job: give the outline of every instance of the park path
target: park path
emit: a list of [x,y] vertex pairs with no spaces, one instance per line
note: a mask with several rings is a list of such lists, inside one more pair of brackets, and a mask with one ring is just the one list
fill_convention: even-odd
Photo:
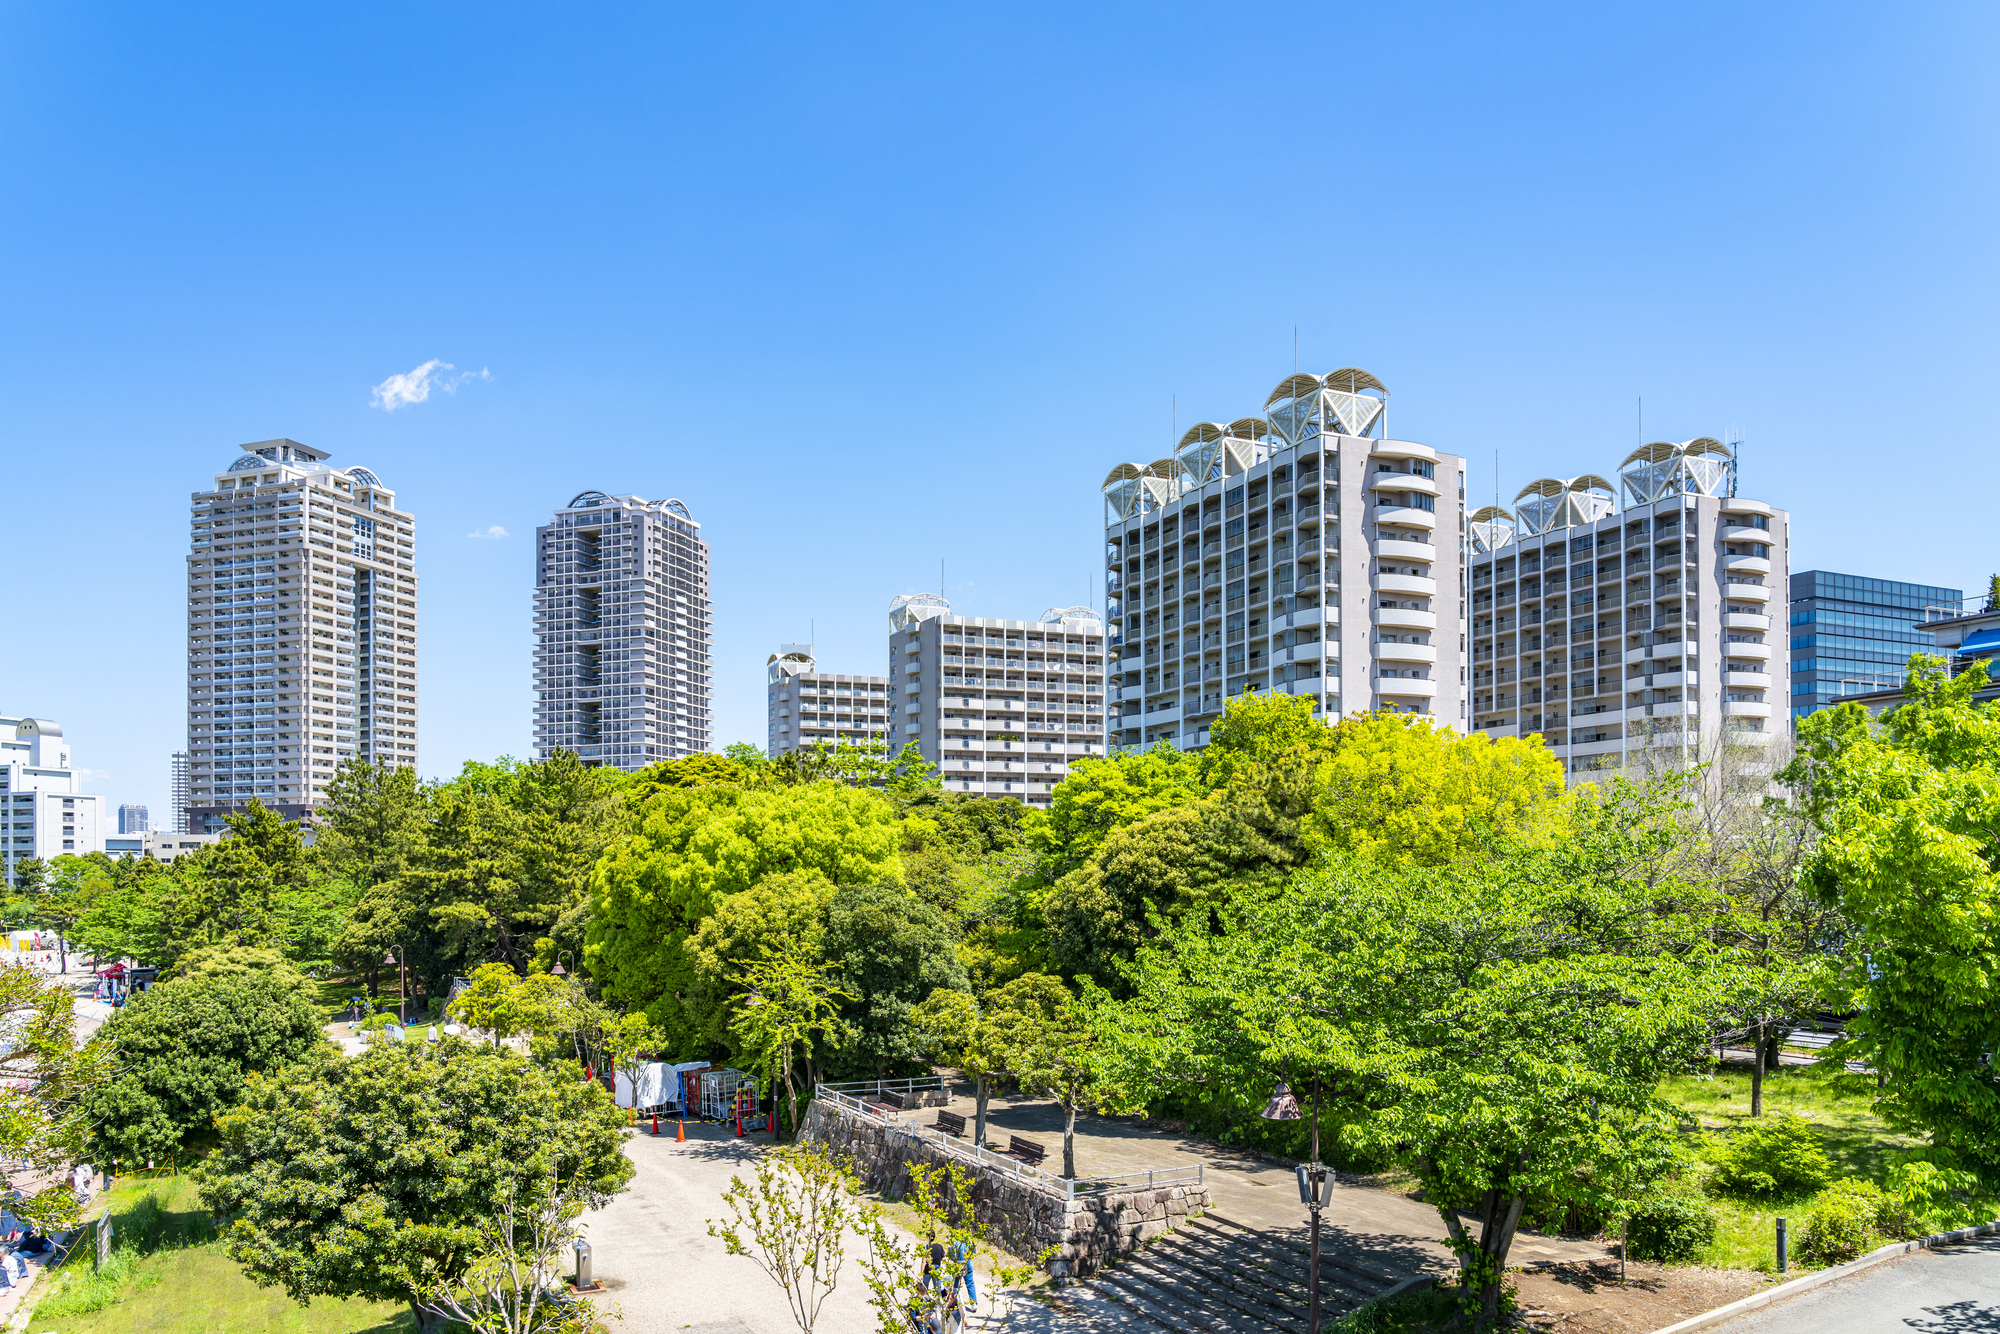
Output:
[[1716,1327],[1718,1334],[1873,1334],[1877,1331],[1932,1331],[1936,1334],[1987,1334],[2000,1328],[2000,1237],[1988,1237],[1957,1245],[1917,1251],[1812,1289]]

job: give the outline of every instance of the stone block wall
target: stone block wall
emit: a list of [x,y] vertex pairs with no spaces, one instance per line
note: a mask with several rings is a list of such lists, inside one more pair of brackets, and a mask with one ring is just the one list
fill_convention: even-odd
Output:
[[1086,1277],[1108,1262],[1128,1254],[1169,1230],[1180,1218],[1203,1213],[1212,1203],[1205,1186],[1178,1185],[1088,1194],[1069,1200],[1032,1180],[952,1156],[920,1136],[898,1132],[896,1127],[846,1111],[827,1101],[814,1100],[806,1116],[801,1139],[847,1161],[867,1188],[901,1199],[910,1187],[909,1163],[914,1160],[936,1165],[956,1162],[972,1175],[975,1221],[999,1247],[1017,1256],[1034,1257],[1053,1247],[1046,1269],[1058,1281]]

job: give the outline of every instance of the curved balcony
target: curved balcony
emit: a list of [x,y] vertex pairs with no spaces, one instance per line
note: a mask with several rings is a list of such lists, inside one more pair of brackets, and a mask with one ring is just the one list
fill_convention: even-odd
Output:
[[1437,583],[1435,579],[1422,576],[1391,574],[1376,574],[1371,577],[1371,587],[1378,592],[1424,597],[1435,597],[1437,593]]
[[1726,629],[1768,631],[1772,625],[1769,615],[1745,613],[1724,613],[1723,624]]
[[1428,644],[1414,644],[1384,641],[1379,641],[1372,646],[1373,656],[1379,660],[1430,663],[1434,664],[1438,658],[1436,646]]
[[1388,459],[1416,459],[1435,462],[1438,456],[1432,447],[1413,442],[1394,440],[1382,440],[1371,443],[1370,457]]
[[1761,515],[1767,517],[1775,517],[1776,512],[1774,508],[1765,502],[1745,498],[1731,497],[1724,499],[1719,507],[1720,512],[1725,515],[1729,514],[1744,513]]
[[1373,518],[1379,524],[1390,524],[1431,529],[1437,527],[1438,519],[1436,512],[1401,506],[1379,509]]
[[1724,568],[1731,572],[1768,574],[1772,568],[1769,558],[1743,555],[1724,557]]
[[1773,706],[1766,702],[1744,701],[1723,701],[1723,714],[1728,717],[1746,717],[1767,718],[1771,716]]
[[1368,477],[1368,487],[1373,490],[1400,491],[1416,491],[1435,496],[1440,494],[1436,480],[1417,474],[1398,472],[1376,472]]
[[1736,583],[1729,583],[1724,586],[1724,594],[1728,599],[1743,601],[1768,602],[1772,595],[1772,589],[1767,585]]
[[1374,681],[1376,693],[1383,696],[1408,697],[1429,699],[1436,697],[1439,682],[1432,678],[1379,677]]
[[1733,642],[1724,644],[1724,651],[1728,656],[1748,658],[1768,659],[1771,655],[1771,646],[1763,643]]
[[1380,557],[1425,561],[1433,561],[1439,557],[1435,545],[1404,540],[1377,538],[1370,543],[1371,554]]
[[1731,523],[1725,518],[1721,536],[1727,541],[1737,540],[1769,543],[1773,537],[1769,529]]
[[1724,673],[1723,682],[1726,687],[1765,689],[1771,688],[1773,679],[1769,673],[1729,671]]
[[1433,630],[1437,629],[1437,617],[1435,612],[1393,608],[1378,608],[1371,609],[1371,618],[1374,624],[1386,628]]

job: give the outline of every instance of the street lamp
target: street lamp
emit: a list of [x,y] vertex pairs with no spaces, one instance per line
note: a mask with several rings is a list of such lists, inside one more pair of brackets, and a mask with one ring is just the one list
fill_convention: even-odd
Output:
[[[1332,1176],[1330,1172],[1319,1160],[1319,1111],[1318,1078],[1315,1074],[1311,1128],[1311,1161],[1296,1168],[1301,1203],[1306,1205],[1310,1211],[1309,1308],[1307,1334],[1320,1334],[1320,1304],[1319,1283],[1321,1236],[1321,1212],[1330,1201]],[[1281,1078],[1261,1115],[1265,1120],[1290,1121],[1303,1119],[1297,1099]]]
[[566,975],[569,970],[565,968],[562,962],[563,958],[574,958],[573,953],[569,951],[560,951],[556,961],[551,968],[551,974],[558,977]]
[[406,970],[404,964],[394,950],[385,955],[383,966],[395,965],[398,969],[399,981],[399,1024],[406,1026]]

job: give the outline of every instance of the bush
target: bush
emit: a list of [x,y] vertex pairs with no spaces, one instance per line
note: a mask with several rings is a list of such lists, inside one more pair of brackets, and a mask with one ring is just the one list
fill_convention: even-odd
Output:
[[1691,1191],[1675,1191],[1654,1196],[1642,1201],[1628,1218],[1625,1229],[1625,1241],[1631,1257],[1663,1263],[1688,1263],[1714,1242],[1718,1225],[1715,1211],[1706,1200]]
[[1825,1266],[1845,1263],[1859,1257],[1874,1239],[1873,1217],[1875,1204],[1865,1195],[1853,1192],[1829,1192],[1808,1216],[1798,1238],[1798,1254],[1806,1263]]
[[1709,1183],[1711,1189],[1726,1195],[1793,1196],[1812,1194],[1825,1186],[1833,1171],[1817,1134],[1810,1124],[1794,1117],[1774,1115],[1735,1133],[1717,1156],[1717,1165]]

